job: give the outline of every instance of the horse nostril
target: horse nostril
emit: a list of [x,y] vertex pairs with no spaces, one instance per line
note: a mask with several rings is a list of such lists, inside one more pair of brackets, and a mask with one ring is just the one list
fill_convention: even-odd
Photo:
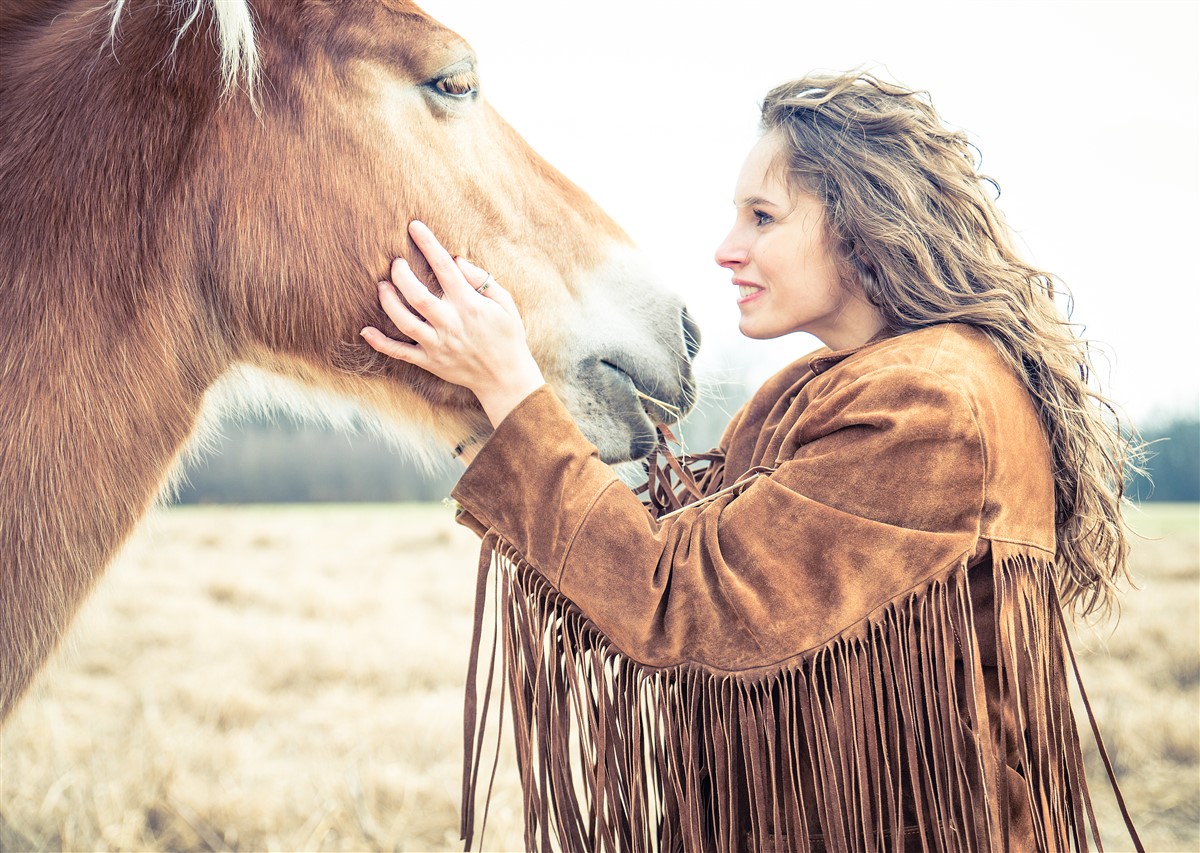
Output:
[[696,323],[692,318],[686,308],[682,308],[682,323],[683,335],[687,357],[689,361],[694,359],[700,347],[701,337],[700,329]]

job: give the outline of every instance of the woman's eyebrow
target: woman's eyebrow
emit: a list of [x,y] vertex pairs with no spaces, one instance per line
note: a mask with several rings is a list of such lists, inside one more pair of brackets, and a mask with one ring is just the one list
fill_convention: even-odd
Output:
[[739,201],[735,201],[735,205],[739,207],[762,206],[769,206],[778,207],[776,203],[768,199],[758,196],[749,196]]

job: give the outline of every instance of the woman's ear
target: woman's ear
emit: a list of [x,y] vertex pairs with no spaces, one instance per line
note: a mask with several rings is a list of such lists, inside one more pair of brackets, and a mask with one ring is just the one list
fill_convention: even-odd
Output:
[[875,266],[866,252],[852,237],[841,242],[841,248],[838,253],[843,269],[842,277],[847,286],[861,294],[873,305],[878,306],[877,298],[879,290]]

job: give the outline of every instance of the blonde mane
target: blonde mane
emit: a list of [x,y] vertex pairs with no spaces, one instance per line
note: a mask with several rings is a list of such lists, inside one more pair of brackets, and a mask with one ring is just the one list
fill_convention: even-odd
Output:
[[[175,46],[208,6],[216,24],[223,93],[230,93],[241,80],[246,91],[253,99],[259,76],[259,56],[255,35],[253,17],[247,0],[171,0],[171,12],[184,19],[175,33]],[[120,21],[128,0],[111,0],[109,28],[106,46],[110,49],[115,45]]]

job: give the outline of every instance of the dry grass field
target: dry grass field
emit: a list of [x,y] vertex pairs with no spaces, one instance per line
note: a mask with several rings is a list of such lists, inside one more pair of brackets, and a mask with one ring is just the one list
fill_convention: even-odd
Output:
[[[138,531],[75,623],[68,641],[0,735],[0,839],[5,850],[457,850],[462,698],[477,540],[453,524],[450,510],[439,505],[175,508],[159,512]],[[1129,595],[1118,629],[1080,630],[1077,640],[1092,699],[1149,850],[1200,850],[1200,521],[1195,505],[1167,505],[1137,514],[1136,570],[1142,589]],[[504,749],[486,840],[487,849],[521,849],[514,770]],[[1101,774],[1092,779],[1110,851],[1128,848]]]

